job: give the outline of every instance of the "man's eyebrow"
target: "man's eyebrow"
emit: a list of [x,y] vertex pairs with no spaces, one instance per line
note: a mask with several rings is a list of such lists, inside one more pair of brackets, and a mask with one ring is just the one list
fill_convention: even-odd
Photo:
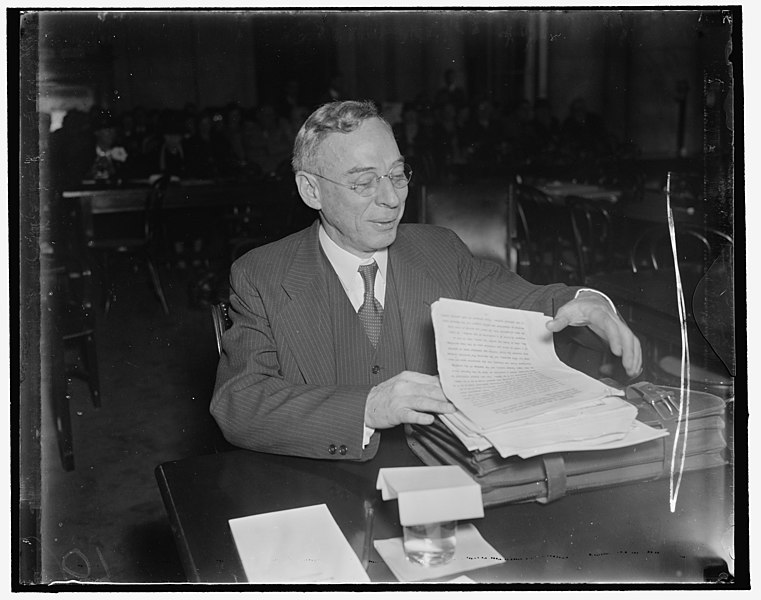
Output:
[[[348,170],[345,174],[349,175],[367,172],[378,170],[374,167],[366,166],[355,166]],[[392,163],[392,168],[397,165],[404,163],[404,157],[400,157]]]

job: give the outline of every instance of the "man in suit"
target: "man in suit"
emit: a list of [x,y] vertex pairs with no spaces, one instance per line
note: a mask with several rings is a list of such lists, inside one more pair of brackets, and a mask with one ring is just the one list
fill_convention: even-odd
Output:
[[451,230],[426,225],[401,223],[411,173],[400,154],[391,128],[371,103],[346,101],[324,104],[309,117],[297,135],[292,163],[298,190],[304,202],[321,216],[310,228],[245,254],[231,267],[230,328],[224,335],[211,412],[228,440],[235,445],[261,451],[329,459],[369,460],[377,453],[382,431],[406,423],[431,424],[435,414],[455,411],[445,397],[438,379],[430,305],[442,296],[554,315],[547,328],[558,333],[573,325],[582,338],[590,329],[607,342],[632,377],[641,371],[640,344],[607,299],[596,292],[559,285],[535,286],[495,263],[475,258]]

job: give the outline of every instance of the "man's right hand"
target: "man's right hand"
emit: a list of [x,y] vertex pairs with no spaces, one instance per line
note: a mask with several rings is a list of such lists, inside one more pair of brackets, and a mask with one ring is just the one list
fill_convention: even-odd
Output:
[[438,377],[409,371],[404,371],[372,388],[368,395],[365,410],[365,426],[375,429],[383,429],[392,427],[402,423],[427,424],[433,423],[434,417],[433,413],[453,413],[457,409],[445,397]]

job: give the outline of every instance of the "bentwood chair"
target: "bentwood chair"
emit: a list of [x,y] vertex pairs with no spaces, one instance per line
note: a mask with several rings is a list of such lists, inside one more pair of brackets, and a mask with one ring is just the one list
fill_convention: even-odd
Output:
[[104,310],[107,315],[116,296],[116,291],[111,272],[111,265],[117,258],[130,256],[142,262],[148,273],[152,287],[165,314],[170,312],[158,270],[158,253],[161,241],[163,209],[163,202],[170,179],[169,176],[161,176],[151,187],[146,196],[142,222],[138,231],[121,232],[112,236],[97,237],[87,242],[88,246],[100,260]]
[[211,305],[211,311],[214,328],[217,347],[219,353],[221,353],[221,349],[222,335],[232,324],[231,320],[228,313],[229,309],[229,302],[222,301]]
[[[623,317],[642,341],[646,360],[647,378],[665,385],[679,386],[681,377],[681,328],[677,309],[676,280],[670,234],[667,226],[662,225],[648,229],[640,234],[631,246],[629,258],[629,269],[620,269],[589,275],[587,285],[605,292],[614,299]],[[726,323],[721,330],[726,335],[732,318],[716,308],[710,316],[704,307],[712,302],[703,290],[707,289],[703,278],[716,257],[732,247],[732,237],[725,233],[708,228],[679,227],[674,231],[678,263],[686,310],[686,338],[690,350],[690,386],[728,398],[733,392],[733,374],[728,370],[708,338],[701,332],[701,322]],[[730,284],[725,276],[722,290],[715,293],[726,292]],[[717,284],[713,283],[712,290],[717,290]]]
[[[733,370],[716,351],[715,344],[705,335],[709,322],[717,324],[716,329],[722,330],[725,336],[734,337],[733,322],[726,309],[734,309],[716,302],[717,298],[708,297],[707,292],[722,294],[732,293],[731,271],[725,264],[723,273],[707,280],[713,264],[733,249],[733,238],[726,233],[712,228],[697,228],[689,227],[676,230],[675,239],[680,276],[684,290],[684,298],[688,314],[688,342],[690,346],[690,380],[692,386],[701,388],[723,397],[733,396]],[[673,253],[667,228],[660,228],[649,232],[650,238],[648,245],[649,267],[662,273],[675,277]],[[657,376],[665,383],[678,386],[681,378],[681,358],[668,347],[662,349],[657,359]],[[714,311],[708,310],[713,305]]]
[[515,243],[516,231],[515,204],[512,185],[507,183],[467,183],[469,184],[426,185],[421,189],[418,213],[419,222],[447,227],[455,232],[475,256],[497,262],[516,272],[518,261]]
[[553,283],[563,280],[569,282],[576,277],[575,256],[573,248],[573,236],[570,228],[566,205],[554,202],[551,197],[536,187],[519,182],[515,188],[515,194],[519,228],[518,237],[520,250],[519,255],[522,269],[519,273],[534,283]]
[[92,403],[97,408],[101,406],[98,361],[95,336],[96,328],[94,309],[91,293],[91,273],[86,264],[78,261],[78,256],[71,254],[64,258],[51,251],[40,254],[42,303],[41,322],[41,349],[44,357],[42,394],[49,404],[55,430],[61,463],[65,471],[74,470],[73,434],[70,411],[71,390],[69,386],[72,377],[80,378],[88,384]]
[[614,248],[611,216],[606,208],[599,201],[589,200],[580,197],[570,196],[566,200],[571,223],[577,260],[578,279],[581,284],[586,284],[590,274],[608,271],[614,266]]
[[[218,353],[221,354],[222,340],[223,333],[233,324],[228,314],[229,308],[229,302],[225,301],[221,301],[211,305],[210,309],[215,333],[215,337]],[[236,448],[226,440],[218,426],[214,426],[212,436],[212,445],[216,453],[224,452],[232,450]]]

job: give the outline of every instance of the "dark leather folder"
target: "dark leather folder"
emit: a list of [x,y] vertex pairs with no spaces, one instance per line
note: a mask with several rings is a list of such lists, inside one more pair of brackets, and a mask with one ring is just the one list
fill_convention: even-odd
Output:
[[[699,391],[689,391],[689,418],[679,418],[679,389],[642,382],[626,388],[626,399],[638,408],[638,420],[654,427],[667,429],[671,435],[632,446],[617,449],[552,453],[525,459],[514,457],[502,458],[494,448],[482,451],[468,451],[439,419],[429,426],[407,425],[407,442],[412,451],[427,465],[460,465],[481,485],[484,505],[491,506],[517,502],[535,501],[544,503],[554,501],[568,493],[638,481],[656,480],[670,475],[675,435],[679,427],[678,443],[674,468],[685,472],[725,465],[727,461],[725,402],[717,396]],[[682,465],[682,448],[686,450]]]

